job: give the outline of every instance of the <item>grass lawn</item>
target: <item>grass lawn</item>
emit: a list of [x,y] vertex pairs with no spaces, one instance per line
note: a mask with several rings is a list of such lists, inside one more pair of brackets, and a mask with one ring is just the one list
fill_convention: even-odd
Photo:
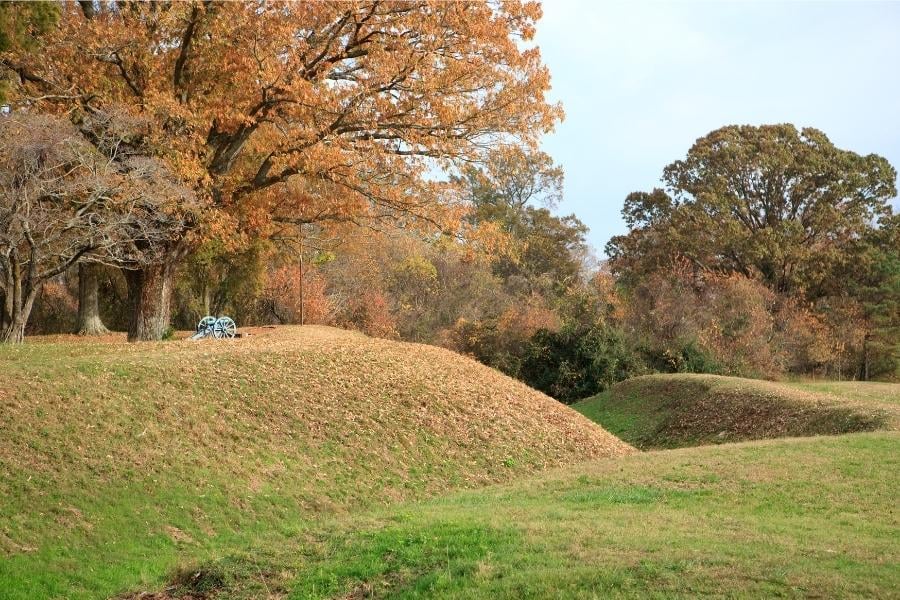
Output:
[[846,398],[862,402],[889,403],[900,404],[900,384],[893,383],[846,381],[789,381],[782,384],[804,391],[829,394],[841,398]]
[[514,483],[319,523],[281,538],[181,572],[168,592],[172,595],[209,590],[226,599],[269,597],[304,598],[440,598],[775,597],[895,597],[900,587],[900,516],[896,513],[896,494],[900,486],[900,433],[882,432],[660,451],[574,466]]

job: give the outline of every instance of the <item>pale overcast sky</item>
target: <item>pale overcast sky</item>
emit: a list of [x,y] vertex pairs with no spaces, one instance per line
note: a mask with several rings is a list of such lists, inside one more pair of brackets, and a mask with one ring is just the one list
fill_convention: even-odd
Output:
[[574,213],[591,228],[590,241],[600,254],[608,237],[626,231],[619,214],[625,195],[657,185],[664,165],[683,157],[696,138],[724,124],[790,123],[822,129],[837,146],[861,153],[879,153],[900,170],[900,2],[831,1],[686,1],[543,0],[544,17],[538,25],[537,42],[553,77],[552,99],[561,100],[568,116],[543,146],[566,170],[565,199],[557,212]]

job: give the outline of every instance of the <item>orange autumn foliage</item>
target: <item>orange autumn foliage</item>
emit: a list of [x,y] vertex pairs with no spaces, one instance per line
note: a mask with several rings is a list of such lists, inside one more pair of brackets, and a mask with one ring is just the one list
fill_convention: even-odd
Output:
[[353,310],[352,317],[354,327],[373,337],[392,339],[398,338],[396,319],[391,312],[388,299],[382,291],[372,290],[353,302]]
[[541,298],[533,296],[524,302],[516,304],[506,309],[498,318],[497,325],[499,336],[511,346],[524,344],[538,331],[543,329],[552,331],[556,331],[560,326],[560,317],[548,307]]
[[445,228],[460,218],[458,210],[439,201],[442,185],[429,179],[428,173],[463,159],[471,160],[500,139],[515,139],[530,146],[562,116],[561,109],[545,100],[550,77],[537,49],[529,44],[541,11],[538,2],[430,1],[391,2],[359,1],[288,2],[64,3],[59,28],[47,34],[40,53],[8,52],[2,64],[19,75],[20,84],[12,96],[14,103],[70,114],[73,118],[115,108],[152,121],[144,143],[166,159],[213,207],[205,219],[206,234],[236,241],[235,230],[252,235],[269,234],[274,223],[299,223],[319,220],[360,221],[385,218]]
[[270,316],[275,318],[279,323],[301,323],[301,305],[302,306],[303,324],[331,325],[334,321],[334,305],[326,294],[326,282],[315,268],[303,266],[301,290],[301,271],[299,265],[285,265],[268,273],[262,296],[262,300]]
[[625,319],[629,330],[644,340],[643,345],[663,356],[675,356],[680,349],[692,344],[716,361],[723,372],[734,375],[772,377],[787,372],[806,372],[824,369],[841,353],[834,340],[834,329],[808,308],[795,301],[777,295],[760,280],[735,273],[722,273],[701,269],[684,260],[678,260],[671,270],[654,272],[632,291],[625,309]]

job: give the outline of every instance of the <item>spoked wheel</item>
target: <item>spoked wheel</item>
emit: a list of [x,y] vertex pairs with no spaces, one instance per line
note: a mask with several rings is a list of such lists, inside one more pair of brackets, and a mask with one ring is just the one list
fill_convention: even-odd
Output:
[[230,339],[235,337],[237,332],[234,320],[229,317],[221,317],[215,321],[213,329],[214,336],[219,339],[225,338]]
[[205,316],[199,321],[197,328],[197,333],[202,332],[213,328],[218,319],[212,316]]

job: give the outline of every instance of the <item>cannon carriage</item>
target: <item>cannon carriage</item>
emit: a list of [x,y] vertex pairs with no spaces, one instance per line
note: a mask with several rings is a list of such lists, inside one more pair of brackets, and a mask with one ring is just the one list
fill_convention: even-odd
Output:
[[227,316],[216,317],[208,315],[202,318],[199,322],[195,334],[189,339],[194,340],[198,340],[209,337],[216,339],[231,339],[238,337],[236,324],[234,320]]

